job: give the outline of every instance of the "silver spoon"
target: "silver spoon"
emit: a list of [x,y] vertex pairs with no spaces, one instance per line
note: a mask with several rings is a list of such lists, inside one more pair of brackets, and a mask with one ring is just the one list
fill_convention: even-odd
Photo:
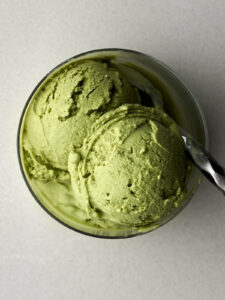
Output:
[[183,140],[184,140],[185,148],[189,158],[198,168],[210,181],[212,183],[224,193],[225,196],[225,169],[220,166],[219,164],[206,149],[204,149],[200,143],[187,133],[181,128],[179,127]]

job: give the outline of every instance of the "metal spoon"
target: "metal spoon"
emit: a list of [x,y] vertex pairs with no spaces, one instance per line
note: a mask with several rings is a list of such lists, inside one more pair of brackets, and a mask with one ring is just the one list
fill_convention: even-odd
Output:
[[181,128],[179,127],[183,140],[184,140],[185,148],[189,158],[198,168],[210,181],[212,183],[224,193],[225,196],[225,169],[220,166],[219,164],[206,149],[204,149],[200,143],[187,133]]

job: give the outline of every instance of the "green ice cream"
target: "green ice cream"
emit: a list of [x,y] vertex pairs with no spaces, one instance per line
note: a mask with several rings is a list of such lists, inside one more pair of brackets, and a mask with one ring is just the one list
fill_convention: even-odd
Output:
[[134,90],[125,78],[114,68],[110,66],[105,62],[86,60],[87,61],[74,62],[60,69],[51,76],[47,78],[33,98],[27,114],[26,119],[24,138],[24,148],[27,154],[27,165],[32,176],[44,180],[50,180],[62,175],[60,170],[67,171],[68,157],[69,152],[74,148],[82,146],[83,141],[88,133],[91,126],[102,114],[125,103],[137,103],[138,99]]
[[180,205],[184,195],[187,161],[183,141],[175,124],[168,116],[158,109],[152,108],[146,108],[139,105],[124,105],[117,109],[104,114],[95,124],[92,130],[92,134],[88,137],[79,152],[71,152],[69,158],[69,169],[77,206],[86,212],[92,218],[100,218],[114,222],[118,224],[129,226],[141,226],[154,223],[166,218],[170,212]]
[[[99,235],[125,235],[159,226],[184,202],[188,166],[182,139],[174,121],[159,109],[143,107],[141,103],[141,97],[115,65],[110,62],[98,60],[82,60],[69,62],[48,76],[34,93],[24,115],[20,136],[20,150],[23,167],[30,186],[42,205],[57,218],[66,224],[81,231]],[[153,85],[150,90],[155,91]]]

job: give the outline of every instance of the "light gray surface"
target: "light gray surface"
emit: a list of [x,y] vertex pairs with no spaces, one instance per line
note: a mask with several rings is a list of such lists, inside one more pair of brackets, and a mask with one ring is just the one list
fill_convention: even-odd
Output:
[[46,72],[65,59],[86,50],[109,47],[129,48],[147,53],[160,59],[180,74],[197,97],[204,110],[209,130],[211,152],[225,166],[225,119],[225,33],[224,18],[225,4],[224,0],[204,1],[159,0],[143,1],[108,0],[38,1],[9,1],[0,0],[0,125],[1,129],[0,144],[1,163],[0,174],[0,299],[6,300],[55,299],[77,299],[81,300],[96,299],[101,300],[154,299],[190,299],[219,300],[225,298],[225,197],[212,186],[204,181],[194,198],[181,214],[165,226],[147,235],[126,240],[103,240],[87,237],[69,230],[50,218],[36,203],[26,187],[19,170],[16,153],[16,133],[20,115],[26,100],[34,87]]

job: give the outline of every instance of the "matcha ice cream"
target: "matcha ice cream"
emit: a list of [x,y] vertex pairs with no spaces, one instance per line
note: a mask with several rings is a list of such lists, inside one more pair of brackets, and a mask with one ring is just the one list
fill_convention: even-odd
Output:
[[[103,230],[100,234],[116,236],[120,232],[124,235],[129,235],[129,230],[146,231],[163,223],[184,202],[188,171],[188,165],[181,136],[174,121],[158,108],[150,108],[142,106],[142,95],[131,84],[119,67],[108,60],[87,60],[71,61],[59,68],[47,77],[37,89],[32,97],[24,115],[20,135],[20,152],[23,168],[30,187],[42,205],[58,219],[73,228],[86,232],[99,235],[99,230]],[[159,94],[151,84],[151,98]],[[144,102],[148,101],[148,96]]]
[[[59,176],[60,170],[67,171],[68,157],[69,152],[74,148],[82,146],[83,140],[86,136],[92,124],[104,113],[125,103],[137,103],[138,99],[134,90],[128,82],[116,69],[111,67],[105,62],[87,60],[76,63],[72,63],[60,69],[52,76],[48,77],[34,97],[31,106],[27,115],[24,137],[24,148],[27,152],[30,172],[33,176],[42,180],[47,180]],[[39,163],[47,168],[38,167]]]
[[79,152],[71,152],[69,156],[69,170],[77,206],[83,210],[92,218],[100,218],[114,222],[118,224],[129,226],[137,226],[151,224],[166,217],[174,208],[178,207],[184,196],[187,161],[184,149],[183,141],[174,122],[168,116],[158,109],[141,107],[141,105],[124,105],[103,115],[94,125],[91,134],[85,141]]

